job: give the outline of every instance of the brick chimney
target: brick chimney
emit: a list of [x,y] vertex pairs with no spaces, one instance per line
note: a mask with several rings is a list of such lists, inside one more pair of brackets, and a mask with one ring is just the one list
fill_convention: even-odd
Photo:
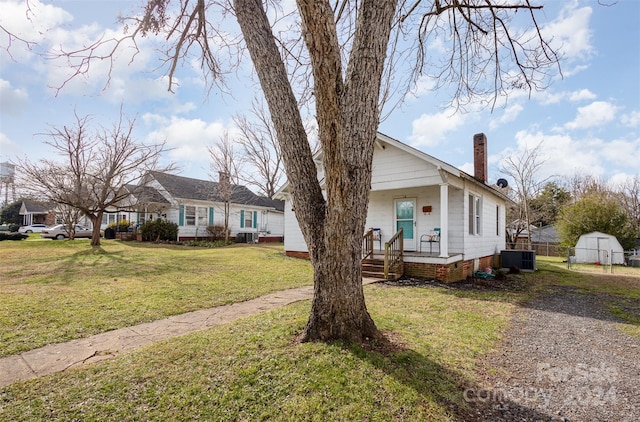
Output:
[[479,133],[474,135],[473,139],[474,143],[474,177],[478,180],[482,182],[486,182],[488,178],[487,150],[487,139],[484,133]]

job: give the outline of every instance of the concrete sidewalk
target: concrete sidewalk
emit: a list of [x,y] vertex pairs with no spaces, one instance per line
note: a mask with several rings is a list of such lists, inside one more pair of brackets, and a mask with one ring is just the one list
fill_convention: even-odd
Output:
[[[0,388],[19,380],[25,380],[108,359],[118,355],[155,342],[232,322],[240,318],[277,308],[299,301],[311,299],[313,295],[313,286],[306,286],[265,295],[248,301],[176,315],[160,320],[119,329],[64,343],[53,344],[19,354],[0,358]],[[376,279],[364,278],[363,284],[369,284],[380,281]]]

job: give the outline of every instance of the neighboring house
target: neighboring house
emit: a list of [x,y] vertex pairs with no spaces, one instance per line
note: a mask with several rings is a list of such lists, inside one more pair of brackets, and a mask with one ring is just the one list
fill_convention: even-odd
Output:
[[555,227],[551,225],[549,225],[536,228],[532,228],[531,233],[532,248],[535,250],[537,255],[550,256],[566,256],[566,248],[562,248],[560,245],[560,237]]
[[[474,135],[474,176],[469,175],[451,165],[385,135],[379,133],[374,147],[370,200],[365,227],[379,229],[380,242],[374,241],[377,254],[381,256],[386,244],[402,226],[404,235],[403,275],[429,277],[447,281],[457,281],[472,275],[475,270],[497,266],[500,253],[505,247],[505,217],[507,198],[497,187],[487,185],[487,142],[484,134]],[[308,251],[292,208],[290,196],[286,185],[276,196],[285,200],[285,250],[288,256],[308,257]],[[323,182],[322,152],[316,155],[319,181]],[[429,243],[432,232],[439,230],[439,243]]]
[[598,232],[591,232],[580,236],[575,247],[575,262],[580,263],[620,264],[624,264],[624,250],[615,236],[609,234]]
[[41,224],[45,224],[49,226],[56,224],[56,215],[55,211],[56,205],[51,203],[28,199],[24,199],[22,202],[19,213],[22,217],[22,225]]
[[111,224],[118,223],[124,220],[129,222],[137,226],[142,225],[147,220],[153,220],[159,218],[167,219],[167,215],[166,210],[171,207],[171,202],[159,193],[155,188],[148,186],[136,186],[130,185],[125,187],[132,196],[121,203],[119,207],[109,207],[103,215],[101,227],[103,230]]
[[[213,225],[223,226],[225,217],[225,202],[220,192],[221,183],[190,178],[159,172],[148,172],[143,182],[144,189],[133,198],[130,205],[123,204],[122,209],[116,213],[116,217],[126,217],[128,221],[139,224],[145,221],[160,218],[177,223],[179,227],[178,240],[187,240],[208,237],[207,227]],[[230,190],[229,227],[232,237],[240,241],[257,242],[282,241],[284,233],[284,202],[259,196],[244,186],[229,184]]]

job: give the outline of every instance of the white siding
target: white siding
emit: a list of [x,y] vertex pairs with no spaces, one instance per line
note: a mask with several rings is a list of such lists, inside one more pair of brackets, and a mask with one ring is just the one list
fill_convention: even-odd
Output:
[[285,251],[306,252],[308,251],[307,246],[305,242],[296,217],[292,209],[292,204],[289,196],[286,197],[284,208],[284,245]]
[[[464,199],[464,229],[465,245],[464,249],[465,259],[471,259],[496,254],[505,248],[504,223],[504,201],[500,199],[489,191],[483,190],[475,186],[465,190]],[[473,235],[469,234],[469,220],[468,216],[469,208],[469,193],[481,198],[482,209],[481,216],[481,230],[479,234]],[[500,217],[501,221],[500,234],[496,234],[496,206],[500,204],[501,215]]]
[[449,240],[449,254],[457,254],[464,253],[464,246],[465,240],[464,231],[466,227],[464,223],[466,218],[465,210],[464,190],[460,189],[456,189],[449,187],[449,226],[448,230]]
[[415,156],[408,154],[400,149],[387,144],[383,150],[381,147],[376,147],[374,151],[372,166],[372,191],[436,185],[441,182],[439,174],[435,166]]
[[[505,208],[504,200],[483,186],[447,172],[448,196],[448,228],[441,227],[440,186],[443,182],[438,168],[431,159],[424,159],[384,142],[375,146],[372,165],[372,184],[365,228],[381,228],[382,245],[395,234],[395,217],[394,200],[402,198],[415,198],[416,205],[415,245],[404,245],[407,250],[420,250],[420,236],[428,233],[435,228],[447,229],[449,255],[463,254],[465,259],[473,259],[494,254],[505,248],[504,228]],[[285,251],[308,251],[292,209],[291,202],[289,197],[285,204]],[[468,226],[468,196],[470,192],[482,198],[481,231],[479,235],[469,235]],[[497,204],[501,209],[499,235],[496,234],[496,216],[495,212]],[[431,206],[433,210],[429,213],[422,213],[423,206]],[[425,243],[422,250],[428,250],[429,246]],[[379,248],[377,241],[373,248]]]
[[[283,236],[284,228],[284,218],[283,213],[273,210],[269,210],[262,208],[232,204],[229,210],[229,216],[228,223],[232,238],[239,233],[259,233],[264,226],[270,232],[269,236]],[[213,207],[214,211],[214,225],[224,226],[225,213],[223,204],[198,201],[186,202],[182,205],[192,205],[208,207]],[[201,226],[179,226],[179,237],[203,237],[207,236],[206,228],[208,224]],[[255,227],[241,227],[241,211],[248,213],[255,213],[256,221]],[[167,216],[169,220],[179,224],[179,208],[171,210],[171,213]]]

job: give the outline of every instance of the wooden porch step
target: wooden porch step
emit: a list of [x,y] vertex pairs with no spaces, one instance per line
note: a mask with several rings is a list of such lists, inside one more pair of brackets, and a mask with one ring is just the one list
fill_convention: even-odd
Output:
[[[365,277],[380,279],[385,279],[384,274],[384,260],[374,259],[367,259],[362,261],[362,276]],[[400,276],[397,274],[390,272],[388,275],[387,279],[394,280],[399,278]]]

